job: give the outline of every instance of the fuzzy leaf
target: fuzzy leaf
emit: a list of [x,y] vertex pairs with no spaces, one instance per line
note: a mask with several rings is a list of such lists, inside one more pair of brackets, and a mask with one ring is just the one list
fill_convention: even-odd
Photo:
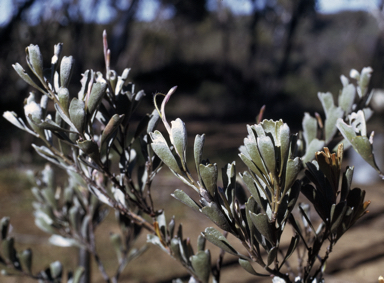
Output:
[[112,116],[101,135],[101,140],[100,142],[101,146],[106,142],[108,143],[112,136],[124,119],[125,114],[118,116],[120,115],[116,114]]
[[73,282],[71,283],[80,283],[80,279],[81,279],[83,275],[85,270],[84,267],[80,266],[78,267],[77,267],[73,277]]
[[320,150],[324,147],[325,143],[323,140],[313,139],[310,143],[308,147],[307,149],[306,147],[306,152],[304,156],[302,158],[303,163],[306,164],[309,162],[311,162],[315,157],[315,153]]
[[60,68],[60,81],[61,87],[68,87],[73,71],[74,63],[75,61],[73,57],[72,56],[66,57],[68,56],[64,56],[61,61]]
[[149,133],[153,132],[157,126],[158,123],[160,118],[158,111],[156,109],[151,113],[150,118],[150,119],[147,126],[147,131],[145,132]]
[[347,84],[349,85],[344,85],[344,86],[338,98],[338,104],[341,109],[347,114],[351,112],[353,104],[355,98],[356,90],[353,84]]
[[27,60],[28,65],[35,74],[41,81],[44,80],[43,69],[43,58],[38,45],[33,45],[31,44],[26,48]]
[[290,188],[296,179],[298,174],[300,173],[301,167],[301,159],[297,157],[294,160],[290,159],[287,161],[286,170],[285,185],[284,189],[286,189]]
[[274,229],[269,223],[269,220],[267,215],[262,213],[258,214],[254,213],[250,211],[249,213],[252,221],[257,230],[272,244],[275,244]]
[[3,219],[2,217],[0,221],[1,235],[1,240],[3,240],[7,238],[8,233],[10,225],[10,218],[8,217],[3,217]]
[[98,146],[94,141],[90,140],[86,140],[82,141],[77,141],[77,144],[82,151],[86,154],[90,156],[96,163],[99,161],[99,151]]
[[217,187],[218,170],[216,164],[210,164],[206,165],[200,164],[199,169],[200,175],[205,187],[212,197],[214,198]]
[[269,136],[262,136],[264,137],[259,137],[257,138],[257,142],[260,153],[267,168],[270,173],[274,174],[276,169],[276,161],[274,145]]
[[57,279],[61,278],[63,269],[62,264],[58,261],[56,261],[50,264],[50,273],[53,279]]
[[219,231],[212,227],[207,227],[203,233],[202,231],[203,236],[210,242],[226,252],[244,259],[248,260],[248,258],[240,254],[232,247],[228,241]]
[[202,160],[203,148],[205,139],[205,135],[204,134],[202,135],[196,135],[194,143],[194,156],[196,168],[196,169],[199,173],[199,165],[201,164]]
[[171,130],[170,137],[171,141],[174,146],[177,153],[181,160],[182,164],[185,164],[186,160],[185,160],[187,141],[187,134],[184,122],[181,119],[177,118],[176,121],[172,121],[171,124]]
[[339,130],[345,139],[349,141],[356,152],[383,177],[383,174],[378,167],[374,158],[373,149],[372,145],[369,140],[366,136],[357,136],[352,126],[347,125],[341,118],[337,122],[337,126]]
[[321,102],[326,115],[325,128],[325,143],[327,144],[331,141],[337,130],[336,123],[337,119],[342,118],[344,114],[344,111],[339,107],[334,106],[334,102],[332,94],[328,92],[329,93],[318,93],[318,96]]
[[178,189],[177,190],[176,189],[172,195],[175,198],[188,206],[193,209],[197,211],[200,211],[200,208],[198,204],[183,191]]
[[210,261],[210,254],[208,250],[206,251],[200,251],[198,252],[194,255],[190,257],[191,264],[199,279],[204,283],[208,282],[210,273],[211,272]]
[[217,225],[222,229],[226,231],[230,231],[231,230],[227,219],[224,213],[222,212],[217,204],[213,202],[211,202],[206,206],[201,209],[201,212],[204,214],[209,218]]
[[[309,115],[309,113],[305,113],[302,123],[303,131],[303,135],[306,145],[306,152],[308,152],[309,146],[312,141],[312,140],[316,139],[317,135],[317,119]],[[314,158],[314,153],[313,156]]]
[[247,260],[246,260],[239,258],[239,260],[238,260],[241,267],[249,273],[253,275],[260,276],[266,276],[262,274],[256,272],[249,261]]
[[84,111],[85,106],[84,102],[76,98],[73,98],[70,104],[69,109],[69,115],[72,122],[75,127],[78,131],[81,135],[84,131],[86,116],[85,109]]
[[86,109],[91,118],[92,116],[101,102],[103,97],[104,97],[107,86],[107,84],[102,82],[97,82],[92,85],[92,89],[88,99],[86,101]]
[[61,106],[65,113],[68,114],[69,105],[69,101],[70,97],[69,90],[67,88],[61,87],[60,88],[58,91],[58,98]]
[[56,102],[54,105],[56,111],[63,120],[70,126],[72,131],[78,131],[76,127],[72,122],[69,117],[69,113],[68,116],[60,107]]
[[32,270],[32,250],[30,249],[25,249],[27,250],[22,250],[24,251],[18,254],[18,255],[21,265],[22,265],[22,269],[28,273],[29,274],[31,274]]
[[43,92],[41,88],[37,85],[23,68],[19,63],[17,63],[12,65],[15,70],[20,77],[26,82],[33,87]]
[[154,133],[150,133],[150,134],[152,141],[152,145],[151,143],[152,148],[155,153],[169,168],[175,172],[180,175],[184,175],[178,164],[168,145],[166,141],[160,132],[156,130]]
[[277,256],[278,250],[278,248],[276,247],[272,247],[270,251],[268,253],[267,262],[267,266],[271,265],[273,263]]

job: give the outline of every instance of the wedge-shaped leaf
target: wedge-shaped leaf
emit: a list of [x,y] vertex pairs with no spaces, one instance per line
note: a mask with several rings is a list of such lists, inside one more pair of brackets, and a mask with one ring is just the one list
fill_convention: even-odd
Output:
[[280,147],[281,145],[280,134],[281,136],[281,128],[284,124],[282,120],[277,121],[269,120],[265,120],[267,119],[263,120],[261,124],[266,134],[269,133],[271,134],[275,145]]
[[78,266],[80,267],[77,267],[72,279],[73,281],[71,282],[67,282],[70,283],[80,283],[80,281],[83,275],[85,270],[84,267]]
[[373,69],[370,67],[364,67],[362,70],[358,80],[359,88],[360,88],[358,92],[360,97],[364,97],[366,95],[372,72],[373,72]]
[[58,132],[62,132],[75,133],[77,133],[70,130],[65,129],[61,127],[56,123],[52,120],[48,118],[44,119],[46,120],[39,122],[41,123],[35,123],[37,126],[43,128],[43,129]]
[[147,131],[145,132],[149,133],[153,132],[157,126],[158,122],[159,122],[160,118],[158,111],[156,109],[151,113],[150,117],[150,121],[148,122]]
[[199,165],[200,165],[202,161],[203,149],[205,139],[205,135],[204,134],[202,135],[196,135],[194,143],[194,158],[195,162],[196,170],[199,171]]
[[293,237],[292,238],[290,244],[283,260],[283,262],[281,262],[280,267],[281,268],[285,262],[293,253],[296,249],[297,245],[299,241],[299,235],[297,234]]
[[86,119],[85,106],[84,102],[76,98],[73,98],[70,104],[69,109],[69,117],[75,127],[78,131],[81,135],[84,131],[85,123]]
[[62,236],[54,234],[48,240],[50,244],[61,247],[82,247],[82,246],[79,242],[74,239],[70,238],[66,238]]
[[331,216],[330,222],[331,224],[331,232],[334,233],[335,233],[342,222],[345,214],[347,210],[347,203],[345,202],[340,202],[342,203],[334,204],[332,205],[331,210],[330,216]]
[[251,264],[248,260],[246,260],[239,258],[239,260],[238,260],[241,267],[249,273],[256,276],[270,276],[268,275],[261,274],[255,271]]
[[244,172],[244,174],[240,175],[245,183],[253,198],[261,208],[265,211],[266,211],[268,202],[267,196],[265,194],[265,189],[262,189],[262,185],[260,184],[256,184],[254,180],[248,172]]
[[[266,182],[265,178],[265,174],[264,176],[259,169],[260,168],[257,168],[250,158],[246,154],[240,153],[239,156],[243,162],[248,168],[251,172],[255,174],[261,179]],[[239,148],[243,148],[245,147],[241,147]],[[266,176],[268,176],[267,174]]]
[[342,90],[338,98],[338,104],[341,109],[347,114],[351,112],[353,104],[355,98],[356,90],[353,84],[346,84],[348,85],[344,85]]
[[1,233],[1,240],[3,240],[7,238],[8,233],[10,226],[10,218],[8,217],[3,217],[3,219],[2,217],[0,221]]
[[193,268],[199,279],[204,283],[208,282],[211,270],[210,263],[211,259],[210,255],[209,250],[205,251],[200,251],[198,252],[194,255],[190,257],[190,261]]
[[169,253],[168,249],[165,247],[164,247],[159,238],[155,235],[151,234],[147,234],[147,242],[155,245],[160,247],[164,252]]
[[60,68],[60,79],[61,87],[68,87],[73,71],[73,69],[75,61],[73,57],[72,56],[66,57],[68,56],[64,56],[61,61]]
[[152,141],[152,145],[151,143],[152,148],[155,153],[169,168],[175,172],[180,175],[184,175],[178,164],[168,145],[166,141],[160,132],[156,130],[154,133],[150,133],[150,134]]
[[78,147],[86,154],[92,158],[92,160],[96,162],[97,163],[99,163],[99,151],[98,146],[95,142],[91,140],[86,140],[82,141],[78,140],[77,143]]
[[201,212],[222,229],[226,231],[231,231],[231,229],[226,216],[215,202],[211,202],[206,206],[201,209]]
[[275,174],[276,166],[276,161],[274,145],[269,136],[264,136],[262,137],[258,137],[257,140],[259,150],[263,160],[267,168],[270,173]]
[[312,141],[312,140],[316,139],[317,135],[317,122],[316,118],[312,117],[309,113],[305,113],[304,116],[302,123],[303,131],[303,135],[306,145],[306,150],[308,151],[309,146]]
[[56,232],[56,231],[51,225],[46,222],[44,218],[38,217],[35,216],[35,224],[38,228],[47,233],[51,234],[55,234]]
[[277,258],[278,248],[279,247],[272,247],[270,251],[268,252],[267,261],[267,266],[271,265],[275,260]]
[[384,178],[383,174],[378,167],[374,158],[373,149],[372,144],[366,136],[357,136],[352,126],[347,125],[341,118],[337,122],[337,126],[339,130],[345,139],[349,141],[356,152],[370,165]]
[[78,94],[78,99],[80,100],[84,100],[85,96],[86,95],[88,90],[88,86],[90,82],[93,82],[94,78],[94,71],[92,70],[87,70],[82,74],[82,78],[80,81],[82,86]]
[[367,134],[366,125],[366,121],[364,113],[362,110],[360,110],[356,113],[354,112],[349,115],[349,118],[350,124],[354,130],[354,132],[360,136],[366,136]]
[[41,193],[44,198],[45,202],[51,206],[52,208],[57,209],[57,199],[55,197],[54,191],[50,188],[43,188],[41,191]]
[[15,259],[16,253],[14,246],[14,239],[12,236],[11,238],[3,239],[1,243],[1,249],[2,255],[5,259],[11,263],[14,263]]
[[[261,173],[267,176],[268,175],[267,170],[260,154],[260,152],[257,146],[256,142],[252,141],[254,140],[248,136],[249,137],[244,139],[244,144],[246,149],[246,153],[240,146],[240,150],[248,159],[252,160],[252,161],[257,168],[258,170],[254,169],[250,167],[250,164],[246,164],[249,168],[256,173],[256,174],[261,175]],[[242,157],[243,162],[245,162],[243,159]],[[257,172],[260,171],[260,173]]]
[[251,212],[249,212],[250,217],[254,225],[259,232],[273,245],[275,244],[274,227],[269,222],[269,220],[267,214],[261,214],[263,213],[258,214]]
[[187,140],[187,135],[186,128],[184,123],[181,119],[177,118],[176,121],[172,121],[171,124],[171,131],[170,136],[171,142],[174,146],[177,153],[181,160],[182,164],[185,164]]
[[206,242],[206,238],[205,238],[201,235],[199,235],[197,241],[197,250],[200,251],[204,251],[205,249]]
[[205,187],[212,197],[214,198],[217,187],[218,170],[216,164],[210,164],[206,165],[200,164],[199,169],[201,178],[203,182]]
[[18,255],[23,271],[25,271],[29,274],[33,273],[32,272],[32,251],[31,249],[27,249],[25,250],[24,250],[20,253]]
[[18,117],[16,113],[12,111],[6,111],[3,113],[3,117],[9,121],[11,123],[17,127],[35,136],[37,136],[38,135],[27,127],[22,119]]
[[319,100],[321,101],[324,110],[326,115],[325,128],[325,143],[327,144],[331,141],[337,130],[336,123],[337,119],[342,118],[344,113],[344,111],[339,107],[334,106],[334,102],[332,94],[328,92],[329,93],[318,93]]
[[233,248],[225,237],[219,231],[212,227],[207,227],[203,233],[202,231],[203,236],[210,242],[218,247],[228,253],[239,257],[246,260],[250,260],[249,258],[240,254]]
[[302,164],[301,163],[301,159],[297,157],[294,159],[289,159],[287,162],[286,166],[286,170],[285,185],[284,189],[287,189],[291,187],[296,179],[301,169]]
[[68,115],[69,105],[70,96],[69,91],[68,89],[64,87],[60,87],[57,94],[60,104],[65,113]]
[[284,123],[279,129],[279,131],[277,134],[278,143],[275,142],[275,146],[276,145],[281,148],[280,149],[280,165],[279,172],[283,171],[284,162],[288,157],[290,146],[290,130],[287,124]]
[[97,82],[92,85],[92,89],[88,99],[86,101],[86,106],[87,112],[92,118],[92,116],[101,102],[105,94],[106,88],[107,88],[107,84],[102,82]]
[[89,232],[90,226],[89,224],[91,220],[91,216],[90,215],[86,215],[83,219],[81,224],[81,228],[80,230],[81,234],[84,238],[88,238],[89,236]]
[[55,103],[54,106],[57,112],[62,119],[70,126],[72,131],[78,131],[76,127],[72,121],[71,121],[69,116],[63,111],[57,103]]
[[51,275],[53,279],[57,279],[61,278],[63,269],[62,264],[58,261],[56,261],[50,264],[50,275]]
[[95,187],[91,185],[88,185],[88,188],[98,199],[99,200],[104,203],[111,207],[113,207],[114,203],[113,204],[112,199],[107,193],[106,191],[102,192],[101,189]]
[[191,198],[183,191],[178,189],[177,190],[176,189],[172,195],[175,198],[188,206],[193,209],[197,211],[200,211],[200,206]]
[[26,55],[27,53],[26,59],[28,64],[31,69],[39,79],[41,81],[45,80],[44,79],[43,72],[43,58],[38,45],[34,45],[30,44],[26,49]]
[[112,116],[101,135],[101,140],[100,142],[101,146],[105,143],[109,143],[109,141],[112,137],[115,132],[124,119],[125,114],[121,115],[116,114]]
[[44,93],[44,92],[32,79],[19,63],[15,63],[17,64],[12,65],[15,70],[20,77],[26,82],[33,87]]
[[180,240],[177,238],[173,238],[171,241],[170,247],[172,254],[172,256],[176,258],[178,261],[183,262],[184,260],[181,254],[180,249]]
[[39,155],[53,163],[63,168],[65,168],[60,159],[52,153],[53,152],[46,147],[44,146],[39,147],[33,144],[32,145],[32,146],[36,151]]
[[347,168],[344,174],[343,175],[341,192],[340,193],[340,202],[345,201],[350,191],[350,187],[351,189],[353,175],[354,167],[347,167]]
[[306,164],[309,162],[311,162],[315,157],[315,153],[320,150],[324,147],[325,143],[323,140],[313,139],[310,143],[308,147],[307,149],[306,147],[306,152],[304,156],[302,158],[303,163]]

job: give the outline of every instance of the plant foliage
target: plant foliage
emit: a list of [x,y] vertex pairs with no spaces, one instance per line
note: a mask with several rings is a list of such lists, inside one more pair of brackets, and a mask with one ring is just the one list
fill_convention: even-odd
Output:
[[[7,111],[3,115],[10,123],[42,140],[42,145],[32,144],[37,153],[66,172],[68,183],[58,187],[50,164],[35,176],[36,186],[31,190],[35,197],[34,210],[35,222],[38,227],[51,235],[50,243],[62,246],[75,246],[93,256],[105,281],[116,282],[127,264],[146,250],[147,244],[137,250],[132,244],[141,232],[147,231],[147,242],[157,246],[180,263],[191,276],[190,282],[219,282],[221,265],[225,252],[236,256],[242,269],[256,276],[273,276],[273,282],[322,282],[327,260],[338,240],[366,212],[370,202],[365,200],[365,191],[358,188],[351,188],[354,167],[341,168],[344,148],[351,147],[383,176],[375,161],[372,149],[373,133],[367,138],[366,121],[373,115],[369,105],[373,92],[367,91],[372,69],[364,68],[361,73],[352,70],[350,76],[357,84],[350,83],[346,76],[341,76],[342,87],[336,105],[332,93],[318,93],[325,113],[325,119],[305,113],[301,132],[293,135],[288,125],[282,121],[262,120],[263,110],[259,113],[256,125],[247,125],[248,135],[239,149],[239,156],[248,169],[237,177],[235,161],[221,168],[221,184],[217,164],[203,159],[204,135],[196,135],[193,149],[196,175],[189,170],[187,156],[187,131],[184,122],[178,118],[169,124],[164,109],[177,87],[172,88],[164,97],[159,108],[157,102],[158,94],[154,95],[155,109],[152,113],[144,116],[136,128],[131,130],[132,117],[145,93],[137,90],[128,79],[130,69],[125,69],[120,76],[110,66],[110,56],[105,32],[103,38],[106,74],[86,69],[81,80],[81,88],[77,95],[70,94],[68,88],[74,68],[73,57],[61,57],[62,43],[55,46],[50,68],[43,69],[43,57],[38,46],[31,45],[26,48],[26,58],[31,74],[18,63],[12,66],[21,77],[35,89],[24,102],[25,121],[13,112]],[[178,188],[172,196],[210,219],[216,227],[207,227],[197,239],[197,249],[195,253],[189,238],[184,238],[181,223],[176,229],[175,218],[167,223],[164,211],[156,209],[151,193],[151,184],[164,163],[176,177],[195,190],[196,195],[192,196]],[[9,218],[3,218],[1,222],[1,263],[5,275],[21,274],[45,282],[62,282],[63,269],[59,262],[52,263],[49,268],[36,274],[32,270],[32,253],[29,249],[17,254],[14,245],[14,240],[8,236]],[[96,248],[94,231],[111,209],[115,211],[120,233],[111,235],[110,239],[116,251],[118,263],[112,277],[106,272]],[[205,247],[206,239],[221,250],[216,264],[212,266],[211,253]],[[67,276],[67,282],[79,282],[85,269],[81,267]],[[291,226],[294,231],[287,248],[282,245],[282,238],[287,226]],[[298,271],[293,270],[287,262],[296,249],[299,256]],[[238,251],[226,238],[230,233],[245,247]],[[166,128],[165,134],[155,129],[160,119]],[[320,224],[312,220],[311,207],[321,219]],[[301,192],[311,204],[297,202]],[[325,244],[327,248],[323,255],[321,249]]]

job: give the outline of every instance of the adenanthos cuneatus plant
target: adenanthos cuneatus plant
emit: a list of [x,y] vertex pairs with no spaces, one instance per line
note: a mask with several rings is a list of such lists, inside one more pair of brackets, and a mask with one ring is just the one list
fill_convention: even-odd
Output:
[[[241,267],[255,276],[272,276],[272,282],[322,282],[327,260],[335,245],[347,230],[366,213],[370,202],[365,200],[365,190],[351,187],[354,167],[349,167],[343,172],[341,165],[344,149],[351,147],[383,176],[375,161],[372,149],[373,135],[367,136],[366,121],[373,115],[369,105],[373,92],[367,90],[372,70],[368,67],[359,72],[353,69],[350,74],[356,85],[341,75],[342,88],[336,105],[332,93],[318,93],[325,113],[325,119],[305,113],[301,133],[293,134],[284,121],[262,120],[263,109],[259,114],[255,125],[247,125],[248,135],[239,149],[239,157],[249,169],[237,177],[235,161],[221,168],[221,183],[217,164],[203,158],[205,135],[196,135],[193,150],[196,175],[189,170],[187,156],[187,131],[184,122],[179,118],[169,124],[166,118],[165,106],[175,92],[176,86],[167,93],[159,108],[157,102],[160,92],[154,96],[155,110],[144,117],[135,129],[131,129],[131,119],[145,93],[137,90],[128,79],[130,69],[125,69],[120,76],[111,67],[106,32],[103,37],[105,65],[105,74],[86,69],[81,80],[81,88],[75,96],[68,91],[74,67],[73,57],[61,57],[62,44],[55,45],[50,68],[43,69],[43,57],[38,46],[32,45],[26,48],[27,60],[32,76],[18,63],[13,66],[20,77],[35,89],[26,99],[24,109],[27,123],[13,112],[7,111],[3,115],[9,122],[40,139],[43,145],[32,145],[38,154],[67,173],[67,183],[59,186],[55,181],[54,174],[50,164],[34,176],[36,186],[31,189],[34,196],[35,224],[50,235],[50,243],[62,246],[75,246],[94,257],[105,282],[117,282],[127,264],[147,250],[148,244],[136,249],[133,245],[140,233],[148,233],[146,242],[156,245],[180,263],[190,275],[189,282],[219,282],[222,260],[226,252],[237,257]],[[182,226],[177,227],[174,217],[168,224],[165,211],[157,209],[151,193],[152,182],[164,163],[176,177],[195,190],[197,196],[191,196],[179,188],[171,196],[210,219],[216,227],[207,227],[197,239],[197,250],[195,253],[190,240],[184,236]],[[1,246],[0,262],[4,275],[24,275],[43,282],[63,282],[63,266],[58,262],[53,262],[47,269],[36,273],[32,272],[32,250],[16,251],[13,238],[9,236],[9,218],[2,218],[1,223]],[[95,242],[95,229],[105,218],[109,209],[114,211],[121,232],[111,234],[110,239],[116,251],[117,265],[112,275],[105,270]],[[68,271],[67,282],[77,283],[84,279],[86,266],[81,266],[74,273]],[[217,263],[212,265],[211,253],[206,248],[206,239],[221,250]],[[292,227],[293,233],[287,246],[282,245],[282,237],[288,226]],[[297,269],[288,264],[291,255],[299,248]],[[226,238],[231,233],[242,245],[242,249],[236,249]],[[165,134],[155,130],[160,119],[166,128]],[[301,192],[311,204],[297,202]],[[311,208],[321,219],[315,223]],[[140,150],[134,150],[134,143],[139,144]],[[144,164],[137,162],[140,154]],[[326,250],[320,250],[326,244]]]

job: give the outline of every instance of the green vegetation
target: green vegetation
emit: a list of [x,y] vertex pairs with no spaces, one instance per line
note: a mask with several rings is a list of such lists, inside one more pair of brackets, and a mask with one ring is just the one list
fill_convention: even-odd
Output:
[[[64,273],[63,265],[58,261],[51,263],[48,268],[36,273],[32,265],[32,250],[17,251],[13,237],[9,236],[10,219],[6,217],[1,220],[1,245],[0,262],[4,275],[23,275],[42,282],[89,282],[89,258],[93,258],[104,282],[118,282],[122,277],[125,268],[138,258],[152,245],[160,247],[162,251],[180,263],[189,274],[189,282],[220,282],[224,254],[234,255],[244,271],[256,276],[272,276],[273,282],[322,282],[327,261],[339,240],[367,211],[370,201],[365,201],[365,191],[358,188],[352,188],[353,167],[341,168],[344,149],[350,146],[383,177],[375,161],[372,148],[373,136],[367,133],[366,122],[373,114],[369,104],[374,93],[368,89],[372,71],[368,66],[360,72],[352,70],[350,74],[352,81],[341,75],[341,88],[336,103],[331,93],[319,93],[318,97],[326,119],[306,113],[302,121],[302,131],[296,134],[281,120],[276,121],[263,119],[264,107],[258,114],[256,124],[246,126],[248,133],[238,155],[248,169],[237,177],[235,160],[221,170],[221,183],[217,164],[203,158],[205,135],[196,135],[193,148],[193,160],[189,161],[186,126],[180,118],[168,123],[165,107],[177,89],[173,86],[165,96],[158,92],[154,97],[155,109],[132,128],[133,118],[145,93],[129,81],[130,69],[124,69],[120,76],[111,66],[111,52],[108,48],[107,35],[104,31],[103,42],[105,73],[86,70],[83,74],[80,88],[73,92],[70,82],[75,70],[73,57],[62,56],[63,44],[55,45],[50,69],[43,69],[43,54],[37,44],[26,47],[26,58],[30,74],[18,63],[12,65],[18,75],[34,89],[25,101],[24,108],[25,119],[20,118],[15,112],[7,111],[2,115],[12,124],[37,138],[40,144],[31,144],[37,153],[66,174],[65,182],[55,181],[55,174],[50,164],[34,176],[33,203],[35,222],[40,229],[51,235],[49,241],[57,246],[77,248],[81,259],[75,270]],[[167,209],[158,209],[153,183],[164,164],[179,179],[191,188],[193,192],[177,189],[171,195],[198,213],[186,222],[184,226],[194,226],[194,221],[200,221],[200,214],[208,219],[215,227],[208,227],[195,240],[182,233],[185,228],[168,215]],[[108,272],[98,248],[96,229],[106,218],[108,211],[115,211],[117,226],[108,237],[116,253],[116,265],[112,266],[113,272]],[[206,248],[206,239],[220,250],[213,266],[211,251]],[[140,234],[147,234],[147,242],[137,246]],[[292,233],[286,247],[282,237],[285,233]],[[163,132],[155,129],[160,120],[165,128]],[[310,204],[297,201],[302,194]],[[196,174],[189,170],[191,163],[196,169]],[[299,252],[297,258],[290,258],[295,251]],[[160,96],[164,96],[161,105],[157,102]],[[197,241],[196,249],[191,245]]]

